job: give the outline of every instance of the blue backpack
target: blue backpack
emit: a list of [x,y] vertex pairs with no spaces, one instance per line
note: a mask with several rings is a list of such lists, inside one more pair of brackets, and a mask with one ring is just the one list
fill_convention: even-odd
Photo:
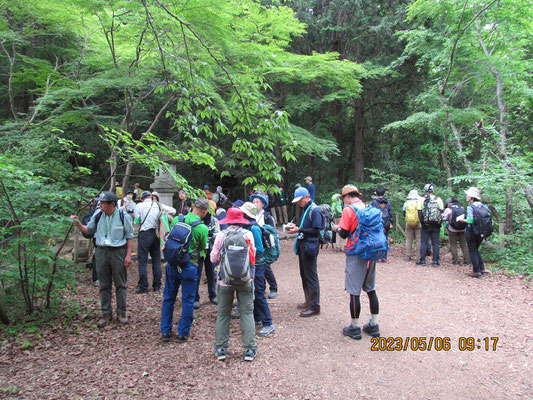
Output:
[[185,267],[191,258],[189,251],[190,244],[192,237],[193,228],[203,222],[201,221],[195,221],[189,224],[190,223],[185,222],[185,217],[181,215],[169,234],[163,251],[164,259],[173,267]]
[[276,228],[268,224],[266,224],[261,227],[262,237],[262,241],[264,249],[264,252],[256,257],[256,265],[271,264],[277,261],[279,257],[280,253],[280,247],[278,234]]
[[[387,251],[390,251],[384,231],[381,210],[373,206],[363,209],[359,209],[352,205],[351,207],[356,213],[358,220],[358,226],[351,235],[352,240],[354,244],[347,248],[346,255],[355,255],[364,260],[368,260],[372,261],[385,258]],[[359,238],[356,244],[356,238]]]

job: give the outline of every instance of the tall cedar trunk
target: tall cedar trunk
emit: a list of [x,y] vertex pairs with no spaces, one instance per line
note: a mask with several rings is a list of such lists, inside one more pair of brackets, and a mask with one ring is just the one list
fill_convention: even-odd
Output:
[[[333,104],[333,113],[335,120],[333,127],[333,133],[337,143],[339,149],[342,149],[342,129],[343,125],[342,114],[342,106],[341,102],[337,100]],[[343,177],[343,173],[344,169],[342,165],[339,165],[337,172],[337,184],[341,185],[344,180]]]
[[355,181],[360,182],[364,182],[364,102],[362,98],[354,101],[355,116],[354,133],[354,154],[354,163]]

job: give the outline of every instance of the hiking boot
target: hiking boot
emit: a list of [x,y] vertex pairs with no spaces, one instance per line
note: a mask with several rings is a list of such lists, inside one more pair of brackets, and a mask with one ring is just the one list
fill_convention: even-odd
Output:
[[433,262],[432,265],[433,267],[437,267],[440,266],[439,262]]
[[463,262],[464,265],[470,265],[471,264],[470,260],[465,259]]
[[426,264],[425,260],[418,260],[416,263],[416,265],[422,266],[426,266]]
[[186,343],[188,339],[188,336],[178,336],[176,339],[176,343],[181,343],[179,344]]
[[363,331],[373,337],[380,337],[379,324],[377,324],[373,325],[369,320],[369,323],[365,324],[363,327]]
[[169,342],[171,338],[171,333],[163,333],[161,337],[161,341],[167,343],[165,342]]
[[218,299],[216,296],[212,298],[211,297],[210,302],[213,304],[218,305]]
[[135,293],[138,294],[147,294],[148,292],[148,290],[146,289],[138,288]]
[[231,315],[231,319],[239,319],[240,317],[240,312],[238,309],[233,313]]
[[269,335],[275,331],[275,329],[274,325],[269,325],[267,326],[263,326],[261,330],[259,331],[258,335],[261,336],[265,337]]
[[467,275],[471,276],[469,277],[478,278],[482,278],[483,274],[480,272],[473,272]]
[[253,361],[257,354],[257,350],[250,349],[246,349],[244,352],[244,361],[251,362]]
[[256,320],[255,323],[256,326],[262,326],[262,321],[260,321]]
[[353,339],[358,340],[362,339],[361,327],[356,327],[351,324],[348,326],[343,328],[343,333],[344,335],[352,338]]
[[200,303],[199,301],[195,301],[194,304],[194,309],[196,310],[200,308]]
[[269,300],[270,299],[274,299],[278,297],[278,292],[276,291],[272,291],[272,289],[268,295]]
[[97,281],[93,281],[92,284],[94,287],[99,287],[99,280],[95,280]]
[[407,256],[405,260],[408,262],[410,262],[412,260],[411,256]]
[[456,260],[457,261],[452,261],[452,265],[460,265],[460,262]]
[[129,322],[127,317],[125,313],[123,314],[117,314],[117,318],[119,323],[123,325],[125,325]]
[[102,315],[97,324],[98,328],[102,328],[108,325],[112,320],[112,314],[105,314],[103,315]]
[[215,356],[216,356],[218,361],[222,361],[226,360],[227,356],[227,353],[225,348],[219,348],[215,350]]
[[297,305],[297,309],[301,309],[306,310],[308,308],[307,303],[303,302],[305,303],[301,303]]
[[156,288],[158,289],[153,289],[153,293],[158,295],[162,293],[161,292],[160,288]]

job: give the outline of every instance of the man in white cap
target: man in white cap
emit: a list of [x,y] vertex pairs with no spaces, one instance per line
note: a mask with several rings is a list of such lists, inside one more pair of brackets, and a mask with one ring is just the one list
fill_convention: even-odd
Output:
[[473,272],[469,275],[474,278],[480,278],[486,273],[483,260],[479,252],[479,248],[484,238],[490,236],[492,232],[492,219],[490,211],[487,205],[481,202],[481,197],[480,188],[472,187],[465,192],[467,202],[469,202],[466,212],[466,218],[458,219],[456,220],[467,222],[468,226],[465,230],[466,239],[471,261],[473,266]]
[[293,223],[288,223],[289,234],[297,233],[298,235],[295,241],[294,250],[298,256],[300,271],[305,298],[305,302],[298,305],[298,308],[304,310],[300,313],[300,317],[310,317],[320,313],[320,290],[317,269],[317,257],[319,249],[319,237],[323,218],[319,208],[314,203],[311,199],[309,192],[306,188],[301,187],[296,189],[294,196],[293,202],[302,208],[302,217],[299,227]]

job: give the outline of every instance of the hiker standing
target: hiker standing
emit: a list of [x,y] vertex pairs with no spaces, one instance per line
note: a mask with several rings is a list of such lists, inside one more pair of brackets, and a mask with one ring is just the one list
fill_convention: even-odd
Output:
[[446,200],[445,205],[445,210],[443,214],[443,219],[446,223],[448,232],[448,236],[453,265],[460,265],[457,247],[457,242],[459,241],[465,265],[470,265],[470,256],[467,248],[465,232],[464,231],[467,226],[466,221],[459,221],[457,217],[465,217],[466,210],[461,206],[456,198],[452,197]]
[[172,236],[172,230],[177,223],[189,225],[192,229],[189,248],[190,259],[185,266],[181,267],[176,264],[168,262],[166,268],[161,320],[162,341],[166,342],[170,341],[173,323],[173,318],[174,306],[179,288],[182,287],[182,310],[177,332],[178,332],[177,343],[185,343],[188,339],[194,315],[194,305],[198,276],[198,264],[200,256],[205,256],[205,249],[207,244],[208,232],[208,227],[200,221],[208,212],[210,205],[208,200],[204,198],[200,198],[195,201],[192,211],[185,216],[180,216],[173,219],[171,226],[171,232],[169,236]]
[[414,253],[415,257],[420,254],[421,240],[421,226],[418,214],[418,204],[420,197],[417,190],[415,189],[410,191],[403,206],[403,210],[406,223],[405,225],[406,245],[406,260],[411,262],[413,251],[413,239],[417,240],[416,241]]
[[213,193],[210,191],[209,186],[210,185],[204,185],[204,192],[207,199],[210,200],[212,199]]
[[185,215],[189,212],[192,207],[192,203],[190,199],[188,199],[184,189],[179,189],[178,194],[178,201],[176,207],[176,214],[177,216],[181,215]]
[[117,197],[119,200],[122,199],[123,194],[123,190],[120,183],[118,181],[116,182],[115,183],[115,193]]
[[426,184],[424,188],[425,196],[418,201],[418,213],[422,228],[421,231],[421,240],[420,257],[416,264],[417,265],[425,266],[426,264],[425,258],[429,247],[429,240],[431,239],[433,250],[433,266],[435,267],[439,266],[439,244],[440,228],[442,221],[442,214],[444,210],[444,206],[441,198],[436,196],[433,194],[434,188],[434,184]]
[[[257,353],[257,345],[255,337],[255,326],[253,312],[254,307],[253,303],[254,289],[253,285],[255,256],[256,251],[254,237],[251,231],[242,227],[248,224],[248,220],[243,217],[243,211],[234,207],[227,210],[226,218],[220,220],[221,224],[227,224],[228,228],[217,234],[211,254],[211,260],[214,264],[220,261],[217,271],[218,284],[217,285],[218,311],[216,323],[215,354],[218,360],[222,361],[226,359],[230,333],[231,311],[235,294],[238,299],[242,337],[242,345],[244,349],[244,361],[253,361]],[[225,271],[232,270],[232,266],[236,271],[242,260],[250,268],[247,275],[249,280],[245,282],[234,282],[227,276]],[[247,254],[238,250],[236,254],[229,254],[229,243],[225,243],[226,239],[235,236],[243,239],[247,244]],[[237,265],[225,265],[231,262]]]
[[283,186],[280,186],[280,193],[275,195],[275,199],[277,218],[278,216],[277,223],[280,224],[284,224],[288,223],[287,202],[287,195],[283,188]]
[[[215,275],[213,265],[210,259],[210,255],[216,235],[220,232],[220,226],[219,221],[216,216],[209,213],[208,212],[202,220],[204,224],[208,227],[208,236],[207,245],[205,251],[205,256],[201,255],[199,259],[198,270],[198,277],[195,302],[194,303],[194,309],[200,309],[200,300],[199,289],[201,280],[202,270],[205,266],[205,274],[207,279],[208,293],[210,303],[217,304]],[[212,200],[210,200],[210,206],[213,211],[217,210],[216,203]]]
[[465,233],[469,252],[473,268],[473,272],[469,276],[476,278],[480,278],[486,273],[483,260],[479,252],[479,248],[484,238],[489,237],[492,233],[492,219],[490,211],[487,205],[481,202],[481,194],[479,188],[471,187],[465,193],[467,202],[469,202],[466,212],[466,218],[460,220],[468,223]]
[[126,271],[132,263],[131,254],[133,243],[134,232],[131,217],[118,209],[117,205],[118,199],[116,195],[109,191],[105,191],[95,200],[100,202],[101,212],[95,212],[87,225],[82,225],[76,215],[69,216],[83,234],[95,234],[95,240],[96,246],[95,255],[100,291],[100,299],[102,316],[98,322],[98,327],[105,327],[112,319],[112,309],[111,305],[112,295],[112,285],[114,281],[117,307],[116,312],[119,323],[128,324],[128,319],[126,315],[127,293],[126,283],[127,277]]
[[[265,279],[267,264],[261,263],[262,264],[255,263],[254,289],[254,317],[256,322],[261,324],[262,328],[259,332],[259,336],[267,336],[271,334],[275,328],[273,324],[269,305],[265,295],[266,286]],[[259,222],[264,217],[263,210],[259,211],[254,203],[246,202],[239,208],[243,211],[243,215],[249,222],[249,228],[254,237],[256,253],[256,260],[265,250],[261,226]],[[271,217],[267,215],[266,222],[272,223]],[[262,204],[258,198],[254,198],[254,202]],[[260,194],[255,194],[251,196],[256,196]]]
[[[390,230],[393,226],[393,216],[392,207],[389,201],[385,196],[386,189],[382,186],[379,186],[376,190],[375,195],[376,193],[377,197],[371,201],[371,206],[379,208],[382,214],[382,218],[385,235],[388,241],[388,235]],[[387,260],[386,255],[385,258],[378,260],[381,262],[386,262]]]
[[148,293],[148,277],[147,270],[148,254],[150,254],[152,261],[152,267],[153,281],[152,288],[155,293],[159,293],[161,288],[161,259],[160,240],[156,232],[159,228],[160,224],[160,218],[162,211],[172,215],[176,213],[175,209],[158,202],[158,197],[148,191],[144,191],[141,196],[142,203],[137,204],[135,211],[135,223],[139,225],[138,244],[138,271],[139,279],[136,294],[144,294]]
[[[262,227],[266,224],[275,227],[275,220],[266,209],[268,205],[268,197],[262,193],[258,193],[251,196],[250,199],[258,211],[256,216],[256,220],[259,226]],[[274,274],[270,264],[266,264],[265,269],[264,276],[269,286],[269,290],[268,299],[275,299],[278,295],[278,285]],[[257,271],[257,265],[256,268]]]
[[305,178],[305,182],[306,182],[308,186],[307,189],[309,193],[311,200],[311,201],[315,202],[316,196],[316,187],[312,182],[312,178],[313,177],[309,176]]
[[[343,329],[343,334],[357,340],[362,338],[361,329],[359,325],[359,321],[361,309],[360,299],[361,289],[367,293],[369,300],[371,316],[369,323],[363,326],[363,331],[374,337],[380,336],[378,321],[379,307],[379,303],[376,291],[376,261],[370,261],[362,259],[356,255],[352,255],[346,254],[345,290],[350,294],[350,306],[351,324]],[[358,209],[364,209],[365,205],[362,200],[362,196],[357,187],[351,185],[347,185],[342,188],[341,196],[346,207],[343,210],[341,219],[338,225],[334,225],[333,229],[343,238],[347,238],[347,248],[354,247],[359,239],[354,237],[356,229],[359,223],[356,211]]]
[[126,194],[124,198],[118,200],[118,205],[119,209],[126,212],[131,216],[133,221],[136,204],[134,200],[134,195],[135,197],[134,191],[131,189],[127,189]]
[[136,202],[141,202],[142,200],[142,195],[143,191],[141,188],[139,183],[135,183],[134,186],[134,198]]
[[300,317],[309,317],[320,313],[320,290],[317,269],[317,257],[319,250],[319,238],[323,218],[320,210],[311,199],[309,192],[306,188],[300,187],[295,192],[293,201],[291,201],[301,208],[302,216],[299,226],[292,223],[288,224],[289,230],[289,234],[297,233],[298,235],[295,241],[294,250],[298,256],[300,272],[305,299],[304,303],[298,305],[298,308],[304,310],[300,313]]

